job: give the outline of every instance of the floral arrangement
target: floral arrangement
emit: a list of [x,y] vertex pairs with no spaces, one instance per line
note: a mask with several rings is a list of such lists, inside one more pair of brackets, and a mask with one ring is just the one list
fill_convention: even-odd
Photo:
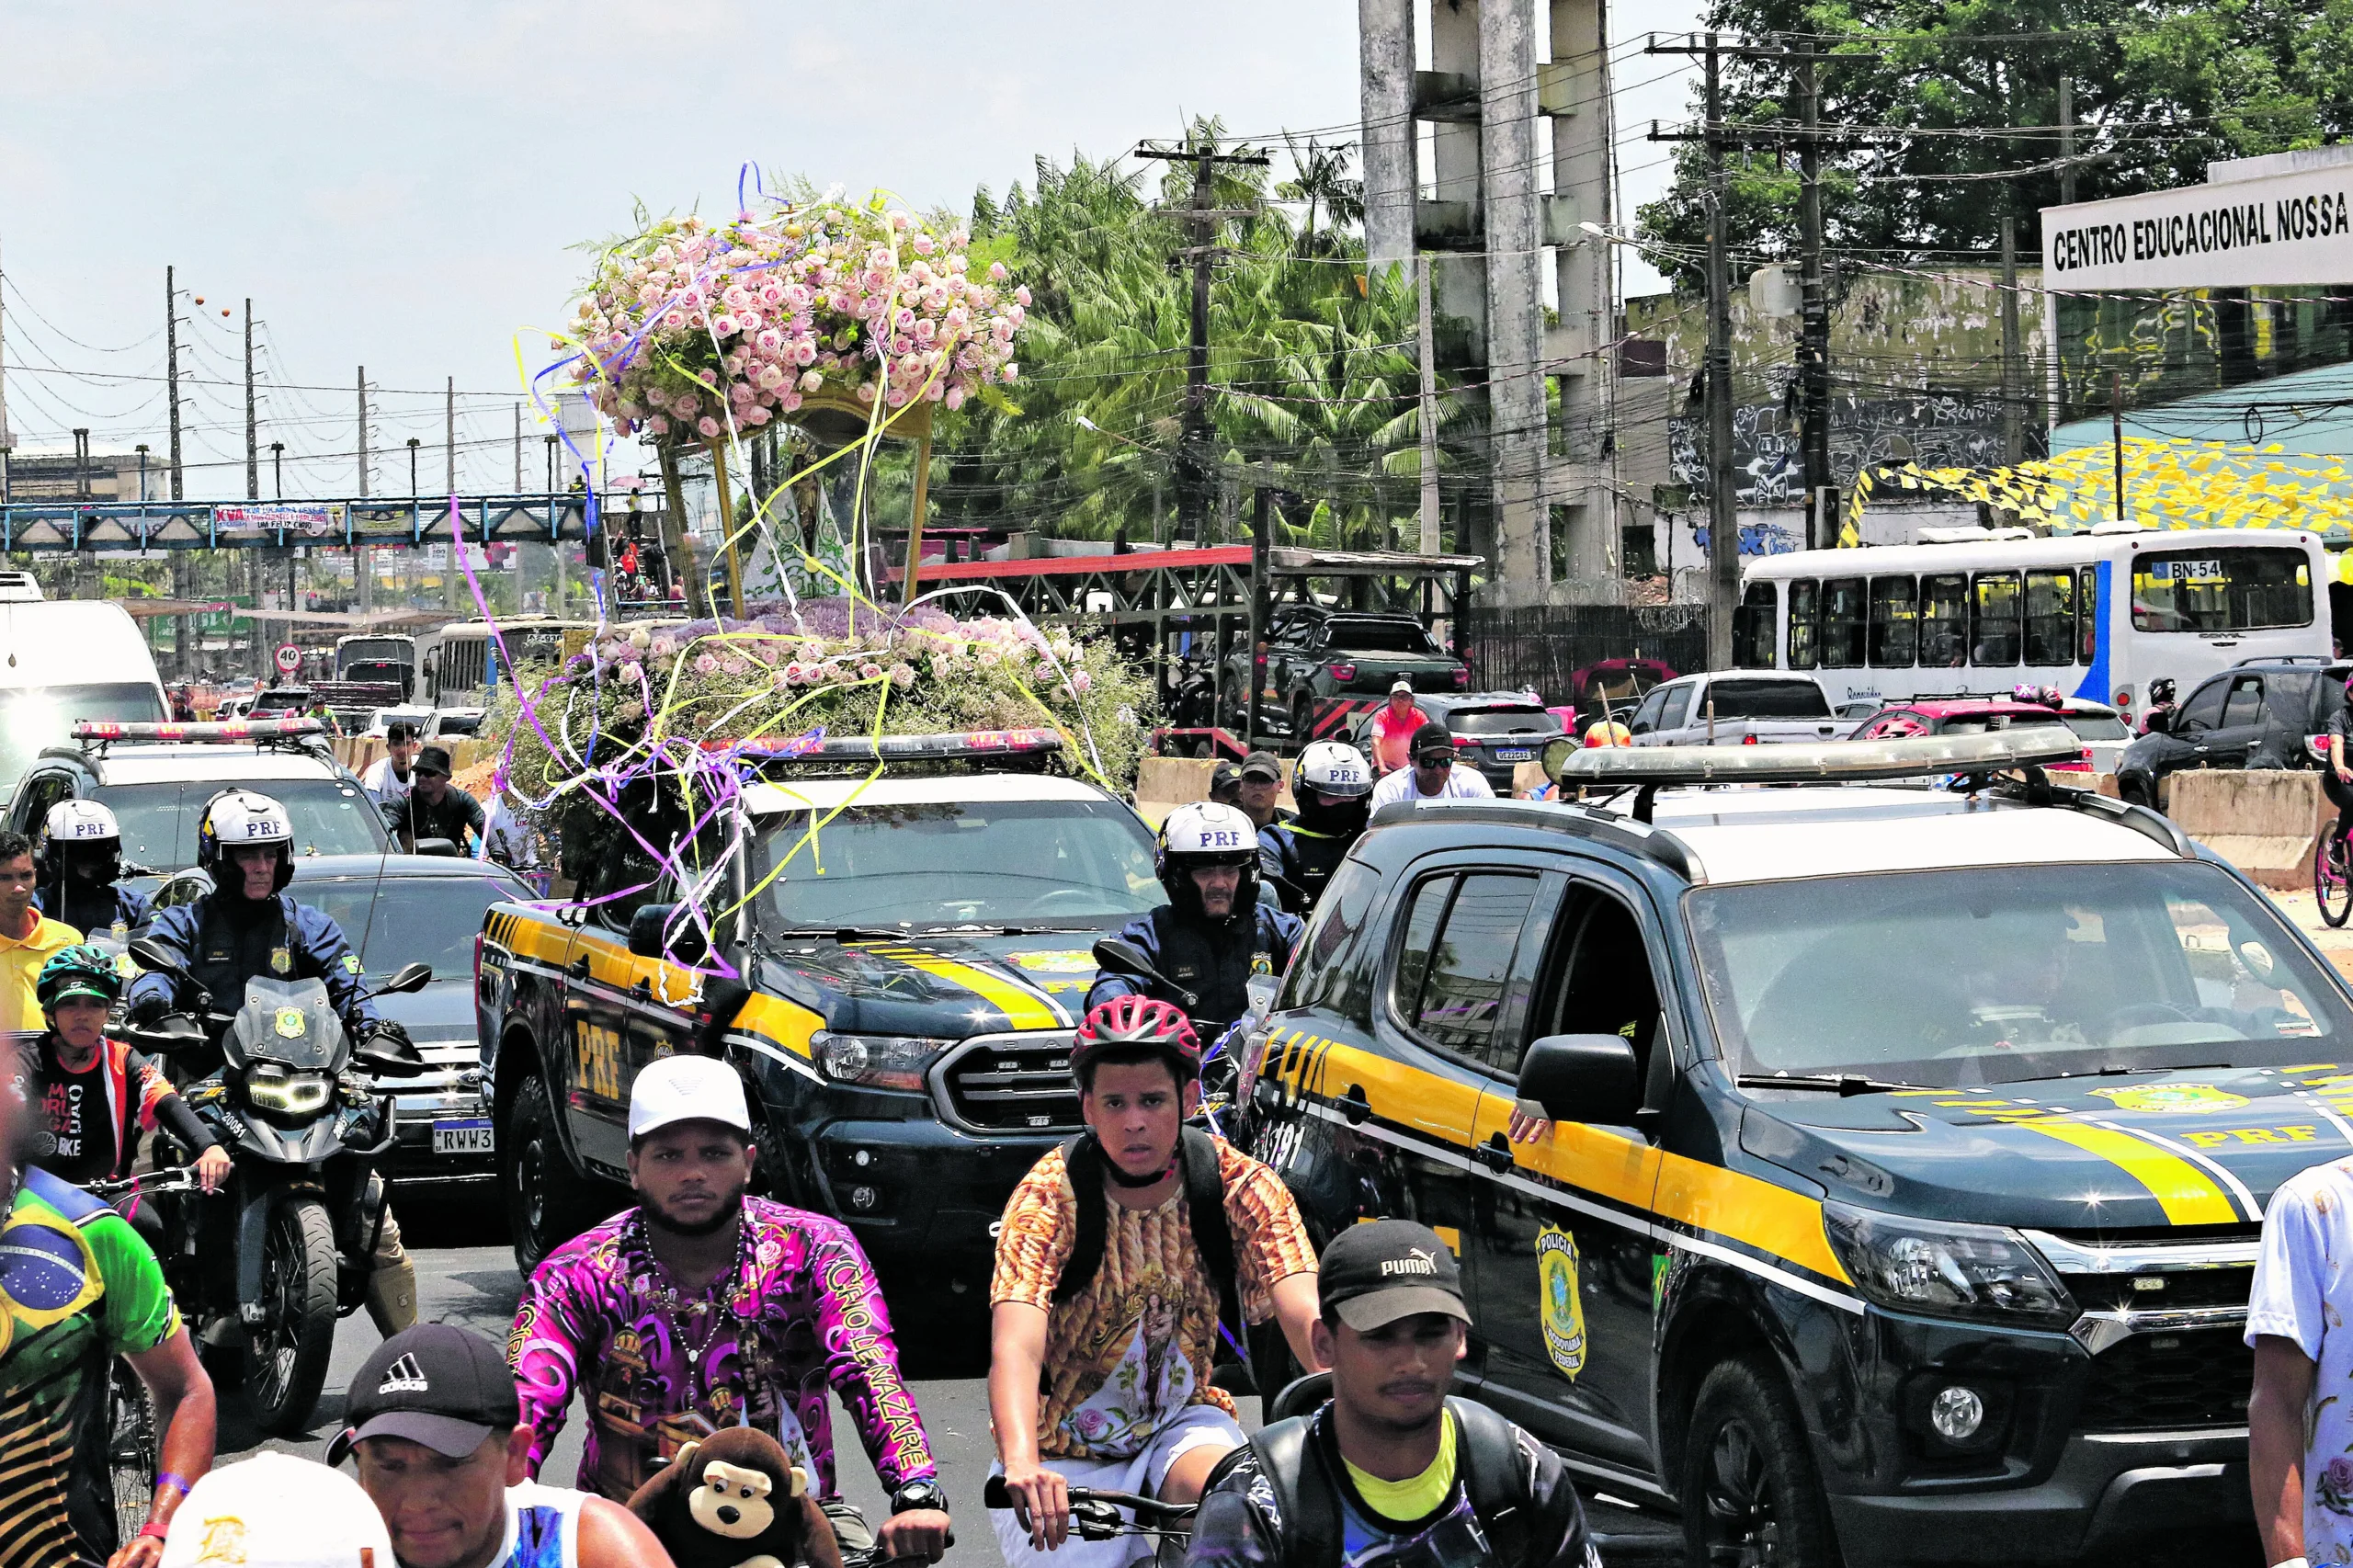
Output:
[[1002,262],[974,274],[968,231],[958,225],[941,233],[926,218],[890,206],[879,193],[862,205],[842,200],[838,189],[804,200],[776,200],[774,210],[712,225],[694,217],[666,218],[607,249],[576,309],[571,330],[582,351],[573,371],[590,401],[622,434],[705,443],[790,415],[824,392],[896,410],[920,398],[954,411],[977,395],[1002,403],[1001,387],[1018,378],[1013,346],[1031,299],[1027,287],[1011,287]]
[[657,769],[729,767],[728,755],[816,733],[840,737],[1053,726],[1063,732],[1067,765],[1119,790],[1133,781],[1153,697],[1149,676],[1100,643],[999,618],[959,619],[929,606],[898,611],[836,597],[801,602],[796,609],[755,618],[605,629],[587,649],[556,667],[526,668],[520,685],[506,687],[483,729],[507,736],[503,780],[520,801],[551,808],[559,797],[587,782],[610,796],[628,779]]

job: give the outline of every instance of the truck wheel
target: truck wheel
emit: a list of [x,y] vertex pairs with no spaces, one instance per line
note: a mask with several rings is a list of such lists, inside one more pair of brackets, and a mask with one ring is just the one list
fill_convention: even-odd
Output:
[[1688,1562],[1719,1568],[1834,1568],[1839,1561],[1834,1531],[1802,1422],[1776,1372],[1760,1359],[1742,1358],[1717,1365],[1699,1386],[1684,1454],[1679,1489]]
[[1293,696],[1290,715],[1290,726],[1294,742],[1302,744],[1310,738],[1315,717],[1315,699],[1311,692],[1302,691]]
[[601,1217],[595,1185],[574,1170],[559,1140],[552,1104],[543,1078],[535,1074],[524,1082],[510,1107],[506,1125],[498,1137],[501,1184],[517,1268],[528,1277],[555,1247],[594,1225]]

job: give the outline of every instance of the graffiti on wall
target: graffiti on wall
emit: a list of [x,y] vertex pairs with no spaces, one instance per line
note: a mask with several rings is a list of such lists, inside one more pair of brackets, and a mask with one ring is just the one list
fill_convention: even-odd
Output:
[[[1833,403],[1830,451],[1833,483],[1849,492],[1862,470],[1881,462],[1914,461],[1945,467],[1992,467],[2003,462],[2002,408],[1998,393],[1970,391],[1920,393],[1882,399],[1837,399]],[[1738,505],[1759,507],[1804,506],[1802,457],[1795,421],[1782,403],[1744,404],[1733,411],[1733,461]],[[1676,479],[1700,499],[1709,494],[1709,478],[1701,447],[1705,424],[1696,410],[1669,421],[1669,455]],[[2044,456],[2044,433],[2030,426],[2025,433],[2028,457]]]

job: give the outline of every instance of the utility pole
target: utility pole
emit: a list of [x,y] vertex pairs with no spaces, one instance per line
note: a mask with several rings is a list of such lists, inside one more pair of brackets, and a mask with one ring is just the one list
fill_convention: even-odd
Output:
[[1439,552],[1441,537],[1437,437],[1437,414],[1432,295],[1431,261],[1427,253],[1415,256],[1417,289],[1419,374],[1420,477],[1419,551],[1426,556]]
[[2075,124],[2072,76],[2062,75],[2058,86],[2059,145],[2061,162],[2058,173],[2061,206],[2075,203]]
[[2120,372],[2111,372],[2111,415],[2113,481],[2115,499],[2115,517],[2120,522],[2129,520],[2130,513],[2126,491]]
[[367,387],[364,364],[358,368],[357,380],[358,412],[358,495],[363,498],[369,495],[369,448]]
[[277,440],[269,444],[272,460],[274,484],[274,499],[283,500],[282,468],[282,455],[285,444]]
[[1830,460],[1829,317],[1824,259],[1824,240],[1820,183],[1821,157],[1821,97],[1817,62],[1810,50],[1797,55],[1795,66],[1802,106],[1805,134],[1801,148],[1802,290],[1799,365],[1802,419],[1801,446],[1812,546],[1827,549],[1836,541],[1829,536],[1827,494],[1834,482]]
[[170,472],[171,499],[176,502],[183,500],[183,466],[176,351],[176,268],[166,266],[168,450]]
[[1709,178],[1709,223],[1707,264],[1707,354],[1705,385],[1710,484],[1710,626],[1708,646],[1710,668],[1721,670],[1732,667],[1733,619],[1740,597],[1736,497],[1733,487],[1732,354],[1729,312],[1728,204],[1722,126],[1721,65],[1718,35],[1711,31],[1705,38],[1705,130]]
[[258,455],[253,321],[250,298],[244,301],[244,342],[245,442],[247,500],[258,499]]
[[457,493],[455,459],[454,376],[447,379],[445,390],[445,441],[447,494],[453,497]]
[[1216,169],[1220,164],[1264,167],[1270,162],[1267,154],[1244,149],[1228,154],[1205,142],[1197,145],[1188,141],[1184,149],[1163,148],[1147,142],[1139,145],[1134,155],[1144,159],[1192,163],[1194,175],[1189,206],[1179,212],[1187,223],[1188,244],[1180,254],[1192,267],[1186,393],[1182,406],[1177,472],[1179,517],[1196,547],[1203,543],[1211,505],[1208,386],[1209,318],[1212,265],[1220,251],[1214,243],[1218,224],[1224,217],[1245,215],[1247,210],[1230,212],[1211,208]]
[[523,404],[519,401],[514,404],[513,462],[514,474],[513,488],[515,494],[520,495],[523,474]]
[[74,427],[72,432],[74,441],[75,465],[75,497],[78,501],[90,499],[88,477],[89,444],[90,427]]
[[[2002,370],[2002,431],[2005,465],[2016,467],[2024,458],[2021,403],[2024,395],[2024,380],[2020,373],[2021,347],[2017,266],[2016,219],[2007,210],[2000,220]],[[2006,187],[2004,198],[2006,208],[2012,199]]]

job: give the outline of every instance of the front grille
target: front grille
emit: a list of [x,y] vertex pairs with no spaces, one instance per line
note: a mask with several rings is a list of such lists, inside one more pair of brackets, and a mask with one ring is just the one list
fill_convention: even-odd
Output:
[[2239,1327],[2133,1335],[2094,1358],[2079,1426],[2091,1432],[2173,1429],[2245,1425],[2254,1357]]
[[[2249,1266],[2155,1271],[2138,1274],[2063,1274],[2061,1278],[2075,1301],[2085,1311],[2169,1312],[2195,1308],[2247,1306],[2254,1269]],[[2147,1281],[2155,1281],[2154,1288],[2135,1288]]]
[[968,1131],[995,1133],[1076,1131],[1082,1125],[1076,1090],[1068,1067],[1073,1035],[1068,1031],[1039,1031],[975,1037],[950,1051],[933,1071],[932,1079],[944,1119]]

